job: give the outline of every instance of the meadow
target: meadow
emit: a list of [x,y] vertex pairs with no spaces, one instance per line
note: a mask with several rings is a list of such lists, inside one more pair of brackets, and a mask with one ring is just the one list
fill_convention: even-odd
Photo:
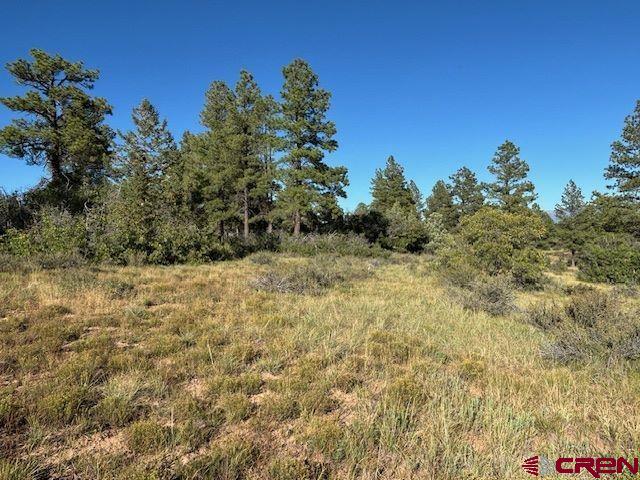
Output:
[[[635,292],[603,286],[583,286],[571,272],[549,273],[542,291],[508,291],[508,308],[488,309],[470,300],[471,293],[444,280],[430,257],[395,254],[383,259],[328,255],[307,257],[259,252],[244,259],[198,266],[144,267],[87,266],[53,270],[11,268],[0,275],[0,479],[264,479],[283,480],[326,479],[527,479],[519,464],[535,454],[551,456],[632,455],[640,437],[640,376],[634,365],[636,354],[569,356],[557,352],[576,352],[575,347],[553,343],[554,315],[545,309],[565,304],[574,296],[602,293],[604,318],[614,296],[624,312],[636,312]],[[588,300],[566,310],[576,317],[595,302]],[[620,343],[607,338],[598,340],[613,352]]]

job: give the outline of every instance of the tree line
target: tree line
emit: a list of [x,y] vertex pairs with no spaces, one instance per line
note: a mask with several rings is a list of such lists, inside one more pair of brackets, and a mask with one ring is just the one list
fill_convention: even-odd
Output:
[[[498,147],[487,169],[493,180],[483,184],[469,168],[461,167],[446,180],[437,180],[426,200],[414,181],[406,179],[402,166],[390,155],[384,168],[377,170],[371,182],[371,204],[361,204],[352,212],[342,212],[338,200],[346,196],[347,168],[330,166],[324,157],[338,148],[335,123],[328,118],[331,96],[307,62],[298,58],[282,69],[283,81],[279,98],[263,93],[251,72],[243,70],[234,86],[217,80],[208,87],[200,117],[202,133],[185,132],[179,142],[173,138],[166,121],[146,98],[132,110],[133,129],[117,133],[105,122],[113,111],[107,100],[90,94],[99,76],[98,71],[34,48],[30,58],[8,63],[7,71],[26,92],[22,95],[0,98],[0,102],[18,116],[0,130],[0,152],[46,168],[48,174],[36,187],[20,193],[3,193],[0,197],[0,232],[5,250],[24,253],[34,249],[51,250],[53,244],[75,246],[85,257],[126,263],[133,260],[162,263],[223,258],[255,249],[272,247],[278,236],[335,232],[358,235],[384,248],[412,252],[435,250],[443,238],[467,238],[473,224],[492,233],[535,228],[539,222],[544,233],[531,240],[537,248],[560,247],[570,251],[570,261],[600,280],[616,281],[623,277],[638,278],[640,226],[637,207],[640,200],[640,101],[625,122],[621,138],[614,142],[605,177],[612,182],[612,195],[595,193],[588,202],[577,185],[570,180],[555,211],[556,223],[536,204],[535,187],[528,177],[529,167],[516,144],[508,140]],[[635,260],[622,267],[615,264],[604,275],[601,266],[612,262],[611,252],[630,254]],[[512,231],[507,238],[525,238]]]

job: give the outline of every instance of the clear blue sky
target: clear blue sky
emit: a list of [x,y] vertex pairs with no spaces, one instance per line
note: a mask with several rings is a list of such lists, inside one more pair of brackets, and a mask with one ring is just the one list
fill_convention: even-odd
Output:
[[[619,136],[624,116],[630,113],[640,94],[640,3],[636,1],[471,1],[409,2],[328,0],[323,2],[279,1],[218,2],[201,0],[165,1],[110,0],[105,2],[25,0],[2,3],[3,26],[0,32],[0,63],[25,56],[29,48],[38,47],[100,69],[101,77],[94,92],[109,99],[115,110],[108,122],[115,128],[129,128],[131,108],[146,96],[156,105],[178,138],[185,129],[199,130],[198,117],[207,85],[216,78],[234,83],[241,67],[253,72],[264,91],[278,95],[281,84],[281,67],[297,56],[307,59],[320,77],[321,84],[333,93],[330,117],[337,123],[340,148],[328,157],[330,163],[347,165],[351,183],[345,208],[369,199],[369,179],[392,153],[426,194],[438,178],[444,178],[465,164],[487,180],[486,167],[497,146],[507,137],[518,144],[530,166],[543,209],[550,209],[558,201],[564,184],[572,177],[587,193],[604,187],[603,172],[608,160],[610,142]],[[36,183],[43,173],[38,167],[26,167],[21,160],[0,157],[0,186],[7,190],[24,189]],[[19,92],[6,72],[0,72],[0,96]],[[0,127],[8,123],[12,114],[0,107]]]

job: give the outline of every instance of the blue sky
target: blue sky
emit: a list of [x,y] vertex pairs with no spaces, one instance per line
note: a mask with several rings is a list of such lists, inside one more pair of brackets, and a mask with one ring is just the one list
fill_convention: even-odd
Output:
[[[321,85],[334,93],[329,117],[337,123],[340,148],[327,158],[330,163],[348,166],[351,185],[344,206],[351,209],[360,201],[368,201],[370,178],[392,153],[424,192],[464,164],[476,171],[482,179],[489,179],[486,168],[497,146],[507,138],[517,143],[529,164],[542,207],[549,210],[559,199],[563,186],[572,177],[587,193],[605,186],[602,174],[608,160],[610,142],[619,136],[624,117],[631,112],[640,94],[640,34],[640,2],[634,1],[406,1],[270,1],[218,2],[201,0],[165,1],[112,0],[105,2],[24,0],[2,4],[3,27],[0,31],[0,64],[25,56],[30,48],[38,47],[100,69],[101,76],[94,93],[106,97],[115,108],[109,123],[120,130],[130,127],[130,109],[146,96],[156,105],[178,138],[185,129],[199,131],[198,117],[209,82],[219,79],[234,83],[241,67],[252,71],[265,92],[278,94],[282,82],[281,67],[298,56],[307,59],[320,77]],[[23,161],[0,156],[0,186],[7,190],[24,189],[36,183],[43,173],[42,168],[25,166]],[[11,95],[20,91],[6,72],[0,72],[0,95]],[[1,107],[0,126],[7,125],[13,114]]]

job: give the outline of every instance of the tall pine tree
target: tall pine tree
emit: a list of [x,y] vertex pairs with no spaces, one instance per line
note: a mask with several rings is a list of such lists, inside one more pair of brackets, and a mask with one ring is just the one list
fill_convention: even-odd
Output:
[[562,220],[575,217],[585,206],[585,199],[580,187],[577,186],[573,180],[570,180],[564,189],[560,202],[555,207],[555,213],[558,220]]
[[347,184],[347,170],[343,167],[331,167],[324,162],[325,152],[332,152],[338,147],[334,137],[336,130],[335,124],[325,118],[330,105],[330,93],[319,87],[318,78],[306,61],[297,59],[283,69],[284,83],[281,94],[282,98],[282,119],[281,128],[284,135],[283,178],[283,189],[278,198],[279,209],[283,216],[292,220],[294,235],[299,235],[305,215],[328,208],[336,204],[336,198],[345,196],[344,188]]
[[0,98],[0,102],[13,111],[21,113],[23,117],[13,120],[11,124],[0,130],[0,152],[10,156],[24,159],[29,164],[44,165],[51,176],[45,193],[50,201],[67,208],[80,209],[95,196],[96,189],[105,181],[109,163],[113,132],[104,122],[105,116],[111,114],[111,108],[105,99],[91,96],[86,92],[92,88],[99,75],[97,70],[87,70],[81,62],[72,63],[58,55],[52,56],[41,50],[35,49],[30,51],[33,61],[20,59],[7,65],[7,69],[19,85],[29,89],[26,95]]
[[393,156],[388,156],[384,169],[376,169],[375,174],[371,182],[372,208],[383,213],[392,209],[396,204],[405,211],[410,211],[415,209],[415,193],[413,193],[405,177],[403,167],[397,162]]
[[155,239],[156,225],[165,206],[162,184],[166,172],[176,158],[177,148],[173,138],[167,126],[166,120],[160,120],[158,112],[148,100],[144,99],[131,113],[135,129],[121,135],[124,143],[120,147],[116,172],[121,181],[120,186],[120,195],[123,220],[121,225],[129,234],[130,247],[150,253]]
[[453,202],[453,197],[449,186],[442,180],[438,180],[433,187],[431,195],[427,199],[427,216],[428,216],[438,213],[441,217],[445,228],[450,229],[454,228],[458,222],[458,217],[456,208]]
[[528,207],[530,203],[536,199],[533,183],[527,179],[529,168],[528,164],[520,158],[520,148],[507,139],[503,144],[499,146],[492,160],[492,164],[488,168],[489,172],[496,177],[494,182],[486,185],[489,197],[493,198],[501,208],[511,212]]
[[250,230],[250,222],[259,208],[262,197],[269,194],[273,183],[275,173],[270,162],[269,153],[275,144],[273,126],[275,110],[273,99],[263,97],[259,88],[252,75],[248,72],[243,70],[240,74],[240,78],[236,85],[234,95],[234,104],[229,116],[229,130],[230,136],[228,144],[236,168],[234,189],[238,198],[242,213],[243,235],[246,240],[249,236]]
[[235,94],[223,81],[213,81],[207,92],[204,109],[201,114],[201,122],[207,129],[203,134],[189,139],[191,143],[188,147],[190,160],[189,183],[194,190],[191,195],[199,199],[201,212],[209,229],[217,229],[220,240],[225,237],[230,226],[237,222],[240,208],[236,187],[236,181],[238,176],[237,159],[233,143],[234,128],[232,118],[235,113]]
[[423,196],[416,183],[410,179],[408,187],[411,193],[412,198],[414,205],[418,218],[422,220],[424,216],[425,205],[424,201]]
[[458,212],[459,216],[466,216],[471,215],[479,210],[484,204],[484,197],[481,184],[477,180],[475,173],[466,167],[462,167],[450,176],[451,183],[451,190]]
[[633,113],[625,118],[621,139],[613,142],[611,148],[610,163],[605,172],[605,178],[613,180],[614,184],[609,188],[616,188],[624,196],[633,200],[640,200],[640,101],[638,101]]

